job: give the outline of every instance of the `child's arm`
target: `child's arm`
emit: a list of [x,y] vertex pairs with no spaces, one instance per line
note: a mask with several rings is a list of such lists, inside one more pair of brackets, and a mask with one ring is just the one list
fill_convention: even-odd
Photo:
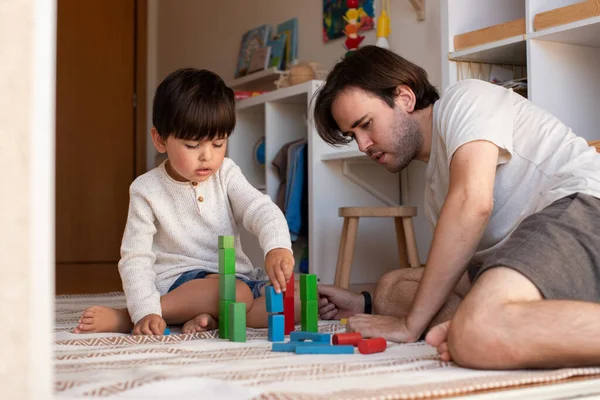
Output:
[[289,230],[285,217],[277,205],[271,201],[270,197],[260,192],[249,183],[238,166],[228,159],[222,166],[222,175],[227,188],[227,192],[236,222],[240,223],[257,237],[266,257],[265,268],[276,291],[284,290],[293,270],[294,263]]
[[154,214],[150,205],[145,197],[131,187],[129,209],[127,221],[121,247],[121,258],[119,264],[119,271],[127,301],[127,307],[131,318],[134,324],[146,316],[152,314],[161,315],[160,295],[155,284],[156,275],[153,266],[156,258],[152,248],[153,238],[156,231]]

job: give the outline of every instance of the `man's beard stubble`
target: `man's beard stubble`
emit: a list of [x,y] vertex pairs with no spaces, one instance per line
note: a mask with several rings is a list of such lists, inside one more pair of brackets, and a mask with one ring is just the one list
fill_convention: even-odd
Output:
[[394,120],[391,131],[391,142],[394,146],[393,155],[393,164],[386,164],[385,167],[391,172],[398,172],[407,167],[413,159],[415,159],[422,149],[422,145],[423,139],[419,129],[419,125],[417,121],[401,110],[397,109],[394,114]]

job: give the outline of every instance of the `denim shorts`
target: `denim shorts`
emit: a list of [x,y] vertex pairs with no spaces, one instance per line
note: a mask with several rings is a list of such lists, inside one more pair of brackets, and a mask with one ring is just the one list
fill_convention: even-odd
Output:
[[[172,285],[169,289],[168,292],[172,291],[183,284],[189,281],[197,279],[204,279],[207,275],[215,273],[202,270],[191,270],[180,275],[176,281]],[[255,299],[261,296],[261,289],[270,282],[268,281],[243,279],[239,277],[235,277],[238,279],[247,284],[251,291]]]

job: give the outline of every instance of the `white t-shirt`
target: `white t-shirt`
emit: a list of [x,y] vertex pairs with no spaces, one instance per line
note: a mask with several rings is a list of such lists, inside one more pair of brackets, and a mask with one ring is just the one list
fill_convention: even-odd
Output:
[[541,210],[560,198],[579,192],[600,198],[600,155],[588,145],[586,140],[577,136],[564,124],[555,117],[511,90],[479,80],[465,80],[452,85],[433,107],[433,124],[431,153],[426,173],[425,212],[432,226],[436,226],[449,186],[449,167],[454,153],[461,146],[471,141],[484,140],[494,143],[500,150],[494,188],[494,205],[492,214],[476,252],[475,261],[480,262],[497,246],[505,241],[524,218]]

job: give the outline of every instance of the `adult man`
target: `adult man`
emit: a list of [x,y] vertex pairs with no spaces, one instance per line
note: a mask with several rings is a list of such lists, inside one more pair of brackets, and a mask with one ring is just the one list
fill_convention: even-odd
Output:
[[351,316],[348,327],[367,336],[383,336],[395,342],[415,342],[428,327],[432,327],[425,340],[438,348],[441,357],[469,367],[494,369],[550,367],[600,364],[600,247],[600,156],[559,120],[512,91],[481,81],[462,81],[448,88],[441,99],[423,69],[384,49],[367,45],[336,65],[316,98],[314,116],[319,135],[331,145],[355,140],[362,151],[394,173],[416,159],[427,163],[425,211],[434,228],[434,236],[425,269],[395,270],[381,278],[373,295],[374,315],[355,314],[363,312],[364,298],[331,286],[321,286],[320,315],[324,319]]

